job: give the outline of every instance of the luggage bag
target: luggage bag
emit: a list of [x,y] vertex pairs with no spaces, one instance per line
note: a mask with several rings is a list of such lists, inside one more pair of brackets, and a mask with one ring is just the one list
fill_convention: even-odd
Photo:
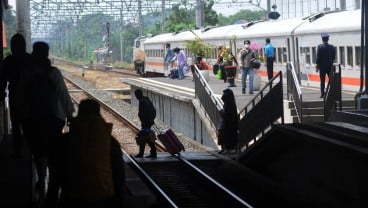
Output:
[[185,151],[185,149],[183,145],[179,140],[175,134],[171,129],[168,129],[161,132],[157,135],[158,138],[165,147],[167,150],[171,155],[178,154],[182,151]]

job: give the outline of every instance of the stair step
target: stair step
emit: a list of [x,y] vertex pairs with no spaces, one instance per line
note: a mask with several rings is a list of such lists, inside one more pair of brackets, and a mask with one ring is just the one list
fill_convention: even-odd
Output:
[[[303,116],[302,124],[303,123],[307,123],[322,122],[324,121],[324,115],[310,115],[306,116]],[[297,123],[299,122],[298,117],[295,116],[293,117],[292,118],[293,123]]]

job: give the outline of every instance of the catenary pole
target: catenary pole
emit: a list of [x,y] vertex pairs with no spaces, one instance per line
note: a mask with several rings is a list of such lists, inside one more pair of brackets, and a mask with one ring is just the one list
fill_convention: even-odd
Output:
[[27,52],[31,52],[31,33],[30,14],[30,0],[16,0],[16,28],[17,32],[23,35],[26,41],[26,48]]

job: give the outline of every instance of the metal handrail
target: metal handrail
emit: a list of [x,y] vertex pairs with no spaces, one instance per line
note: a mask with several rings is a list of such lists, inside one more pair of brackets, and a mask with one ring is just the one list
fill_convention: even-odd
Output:
[[299,123],[302,123],[303,119],[303,110],[302,112],[303,106],[303,97],[301,89],[293,63],[294,62],[288,62],[286,66],[287,70],[287,93],[288,99],[292,101],[294,104]]
[[336,111],[337,109],[342,110],[342,106],[341,85],[341,64],[340,64],[335,63],[329,75],[329,81],[326,90],[326,95],[324,98],[324,120],[328,122],[329,116],[330,118],[331,111]]
[[[280,71],[277,75],[273,77],[247,105],[240,111],[239,115],[239,132],[238,141],[239,149],[242,150],[244,146],[247,148],[253,139],[253,145],[257,140],[257,136],[261,135],[262,136],[266,133],[268,129],[274,125],[274,123],[280,119],[282,124],[284,123],[283,101],[283,97],[282,72]],[[276,83],[276,79],[280,80]],[[267,93],[266,90],[270,90]]]
[[221,117],[220,112],[223,108],[223,102],[216,96],[203,76],[200,72],[199,68],[195,65],[194,64],[194,68],[193,73],[194,71],[193,77],[195,84],[195,96],[200,100],[200,104],[203,106],[205,111],[216,128],[219,124],[219,122]]

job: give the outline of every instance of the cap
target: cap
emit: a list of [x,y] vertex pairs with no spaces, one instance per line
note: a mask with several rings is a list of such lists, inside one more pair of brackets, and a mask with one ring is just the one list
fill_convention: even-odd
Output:
[[323,38],[328,38],[330,36],[326,33],[322,33],[321,36]]

